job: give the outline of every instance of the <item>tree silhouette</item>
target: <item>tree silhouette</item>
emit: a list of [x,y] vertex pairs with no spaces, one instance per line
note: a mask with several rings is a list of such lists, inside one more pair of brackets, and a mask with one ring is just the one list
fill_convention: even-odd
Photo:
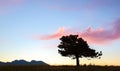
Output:
[[93,49],[89,48],[89,46],[86,41],[85,41],[81,38],[78,37],[78,35],[70,35],[68,36],[62,36],[60,39],[61,41],[59,45],[58,46],[59,50],[58,48],[58,52],[63,56],[73,57],[71,58],[76,59],[76,65],[79,66],[79,58],[86,57],[95,58],[99,57],[99,59],[102,54],[101,50],[100,52],[97,52]]

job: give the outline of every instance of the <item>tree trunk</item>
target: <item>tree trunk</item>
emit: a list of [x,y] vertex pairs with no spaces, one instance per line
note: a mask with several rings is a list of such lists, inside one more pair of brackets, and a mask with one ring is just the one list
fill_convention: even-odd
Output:
[[79,62],[79,58],[77,54],[76,56],[76,66],[80,66]]

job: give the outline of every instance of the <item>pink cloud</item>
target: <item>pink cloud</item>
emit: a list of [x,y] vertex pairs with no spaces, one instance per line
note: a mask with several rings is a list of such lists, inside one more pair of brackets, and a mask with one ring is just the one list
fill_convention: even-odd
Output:
[[11,5],[15,5],[19,4],[23,2],[23,0],[0,0],[0,7]]
[[39,38],[39,39],[44,40],[48,40],[52,39],[59,38],[64,35],[67,35],[68,33],[66,29],[62,27],[58,28],[57,32],[53,34],[49,35],[44,35],[40,37]]
[[[90,28],[89,28],[84,32],[80,33],[79,36],[80,36],[87,40],[88,42],[93,43],[101,44],[110,42],[114,40],[120,39],[120,30],[119,32],[120,28],[120,19],[118,19],[118,20],[110,25],[114,26],[110,29],[99,29],[93,30]],[[109,25],[108,26],[109,28]]]
[[[93,0],[87,1],[83,2],[85,1],[75,0],[71,1],[59,0],[50,0],[52,1],[47,0],[41,1],[42,0],[38,1],[40,4],[42,6],[49,9],[63,11],[80,11],[84,10],[82,11],[86,10],[84,11],[88,10],[89,12],[93,10],[95,10],[99,8],[107,8],[105,7],[110,8],[111,8],[111,4],[113,6],[119,6],[120,2],[119,0],[113,0],[115,1],[111,0]],[[117,11],[119,10],[117,9],[116,9]],[[69,5],[70,4],[72,5]]]
[[[114,40],[120,39],[120,19],[118,19],[118,20],[114,22],[111,24],[112,28],[107,29],[103,28],[95,29],[95,30],[90,27],[85,30],[86,31],[82,31],[78,33],[75,33],[77,32],[73,29],[72,31],[68,29],[63,28],[59,28],[57,32],[53,34],[49,35],[42,36],[41,35],[39,39],[44,40],[56,39],[57,37],[57,39],[64,35],[65,37],[65,35],[74,34],[78,34],[80,38],[81,36],[83,38],[88,42],[94,44],[105,44]],[[110,25],[106,26],[109,27],[110,27]]]
[[11,12],[10,7],[16,7],[17,5],[21,5],[28,0],[0,0],[0,14],[5,14],[10,12],[10,10]]

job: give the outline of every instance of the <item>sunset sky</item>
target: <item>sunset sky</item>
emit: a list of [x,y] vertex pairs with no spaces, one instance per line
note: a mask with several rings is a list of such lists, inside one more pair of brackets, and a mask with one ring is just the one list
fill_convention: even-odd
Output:
[[58,53],[58,49],[57,46],[58,46],[60,42],[59,38],[64,35],[75,34],[77,34],[85,40],[87,41],[90,47],[98,51],[102,51],[103,55],[100,60],[99,58],[88,60],[88,58],[82,58],[80,62],[81,64],[85,64],[106,65],[120,65],[120,13],[120,0],[0,0],[0,61],[6,62],[8,61],[12,61],[18,59],[18,60],[23,59],[28,61],[35,60],[40,60],[45,62],[51,65],[75,65],[75,61],[68,57],[63,57]]

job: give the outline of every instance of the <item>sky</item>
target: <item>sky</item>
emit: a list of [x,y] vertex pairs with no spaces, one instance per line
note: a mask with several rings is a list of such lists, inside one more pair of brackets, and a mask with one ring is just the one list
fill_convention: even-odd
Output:
[[120,65],[120,56],[119,58],[120,50],[120,46],[119,48],[120,42],[120,0],[0,0],[0,61],[7,62],[12,61],[18,59],[18,60],[23,59],[28,61],[35,60],[40,60],[45,62],[51,65],[75,65],[75,60],[72,59],[68,57],[62,57],[58,52],[58,47],[57,47],[60,43],[59,37],[60,39],[60,37],[72,34],[78,35],[84,39],[89,44],[90,48],[92,48],[98,51],[102,51],[103,53],[101,59],[97,59],[99,58],[89,60],[89,58],[80,58],[80,63],[83,64],[107,65]]

